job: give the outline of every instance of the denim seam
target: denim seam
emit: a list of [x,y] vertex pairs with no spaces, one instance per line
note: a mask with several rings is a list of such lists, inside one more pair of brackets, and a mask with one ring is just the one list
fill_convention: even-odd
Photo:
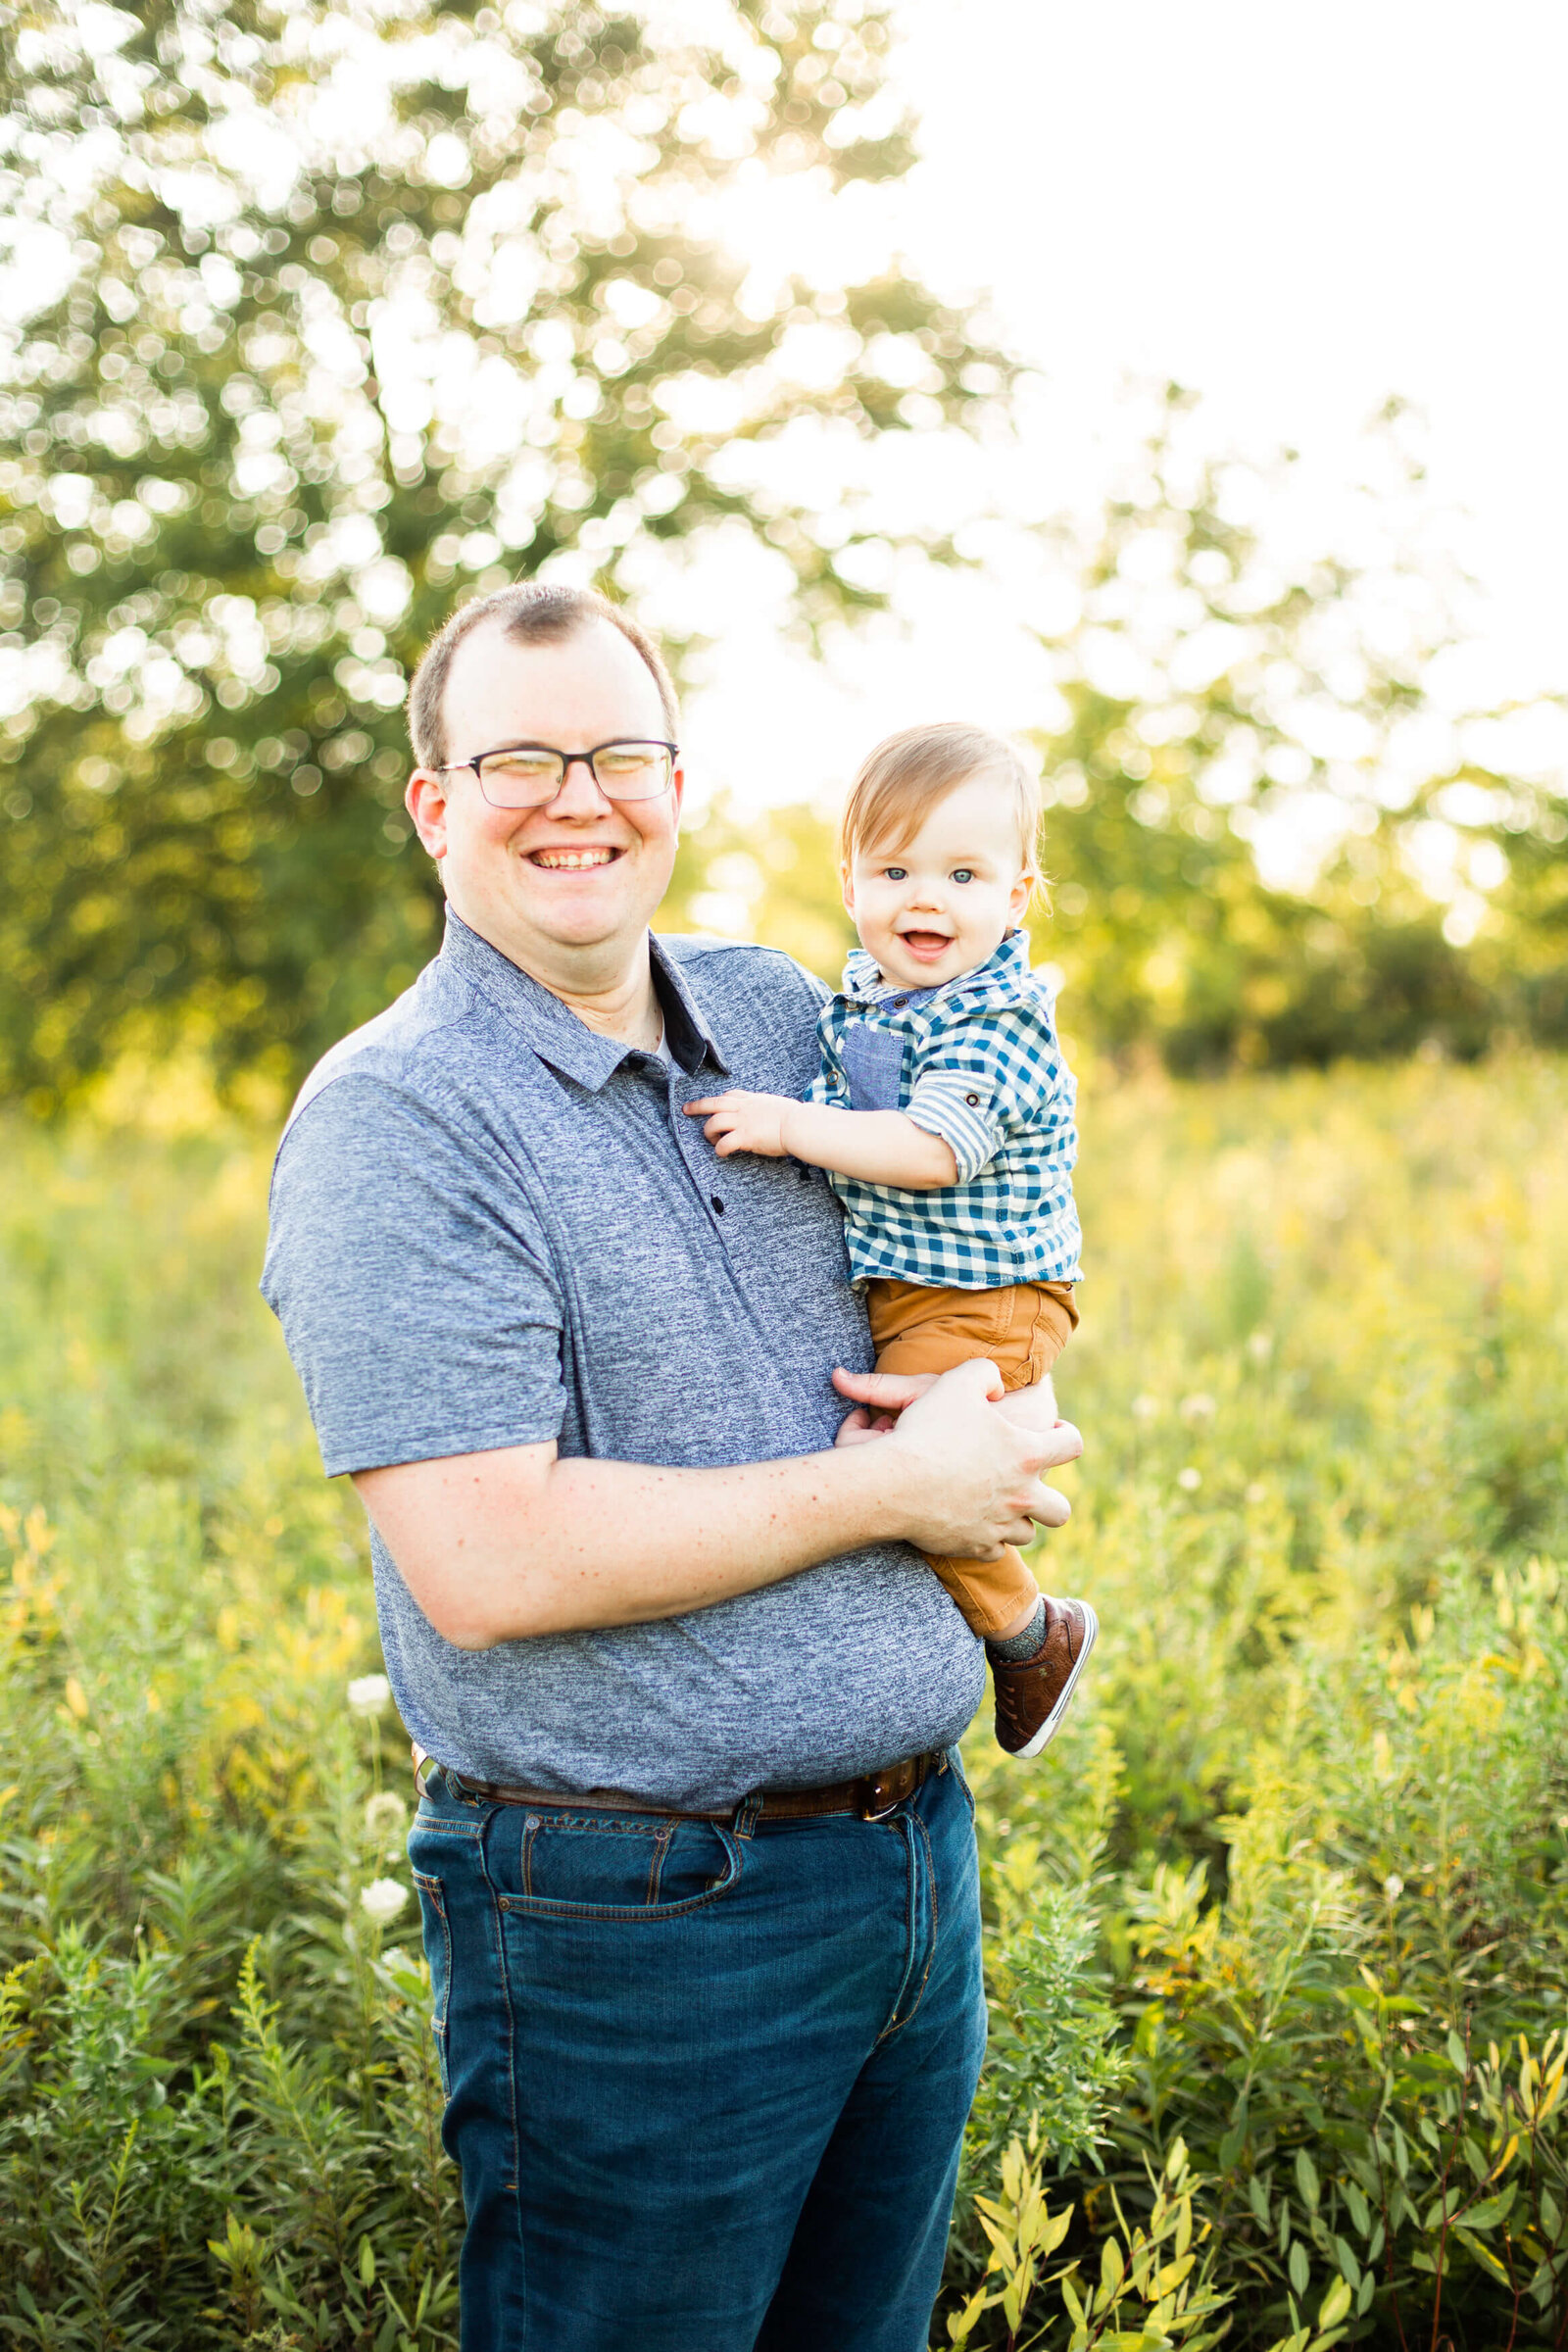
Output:
[[[918,2010],[934,1965],[938,1931],[938,1899],[935,1858],[924,1823],[912,1809],[906,1818],[924,1845],[930,1895],[930,1919],[925,1965],[911,2004],[906,2014],[899,2014],[913,1966],[912,1950],[890,2022],[878,2038],[878,2044],[892,2037],[913,2019]],[[910,1838],[911,1892],[916,1876],[914,1840]],[[911,1934],[913,1905],[911,1901]]]
[[[525,2352],[528,2332],[527,2251],[521,2189],[521,2161],[522,2147],[517,2107],[517,2036],[501,1908],[505,1900],[500,1894],[489,1870],[483,1837],[475,1847],[480,1868],[492,1898],[492,1935],[506,2023],[508,2101],[511,2121],[511,2177],[512,2210],[516,2238],[522,2339],[515,2352]],[[491,1821],[499,1808],[490,1807]]]
[[901,1809],[901,1814],[887,1826],[899,1828],[904,1842],[906,1862],[905,1906],[906,1965],[885,2024],[877,2037],[878,2047],[895,2034],[901,2022],[899,2011],[914,1964],[913,1941],[917,1899],[915,1847],[908,1830],[909,1815]]
[[444,2099],[450,2099],[450,2050],[449,2018],[453,1966],[453,1953],[451,1926],[446,1906],[443,1882],[416,1869],[411,1872],[416,1888],[425,1894],[439,1918],[446,1948],[446,1966],[443,1996],[437,2014],[437,2005],[432,2000],[431,2031],[436,2045],[438,2066]]
[[495,1899],[499,1912],[525,1918],[549,1917],[612,1923],[659,1922],[686,1916],[731,1892],[742,1875],[745,1860],[732,1834],[719,1826],[713,1825],[731,1866],[721,1883],[695,1896],[662,1905],[625,1906],[560,1902],[548,1898],[497,1893]]

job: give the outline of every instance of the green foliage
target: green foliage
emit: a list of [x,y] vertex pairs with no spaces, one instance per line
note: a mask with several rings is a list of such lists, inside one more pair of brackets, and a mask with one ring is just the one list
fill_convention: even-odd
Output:
[[[1086,1104],[1084,1320],[1057,1382],[1090,1446],[1043,1576],[1094,1599],[1104,1629],[1083,1695],[1043,1763],[1020,1767],[972,1735],[993,2026],[934,2338],[978,2352],[1222,2340],[1242,2352],[1550,2345],[1568,2317],[1568,1203],[1557,1176],[1568,1135],[1568,1069],[1523,1057],[1483,1065],[1092,1085]],[[255,1293],[268,1152],[240,1124],[166,1097],[165,1131],[10,1128],[0,1245],[0,2317],[21,2343],[444,2349],[454,2343],[458,2184],[438,2145],[439,2089],[401,1842],[411,1804],[390,1723],[346,1705],[347,1684],[376,1665],[357,1509],[322,1481],[287,1360]],[[405,1899],[382,1928],[361,1898],[389,1878]]]
[[[826,194],[901,175],[911,157],[905,126],[880,90],[887,34],[880,7],[740,0],[704,39],[574,0],[537,9],[174,0],[89,18],[48,0],[0,23],[0,69],[14,97],[0,133],[0,196],[21,226],[55,230],[74,258],[67,291],[0,345],[0,619],[23,662],[23,693],[0,728],[0,808],[17,879],[0,916],[0,1089],[49,1103],[128,1043],[194,1036],[220,1069],[298,1069],[413,977],[433,944],[436,889],[403,815],[405,676],[455,600],[571,555],[612,589],[634,589],[651,554],[725,528],[764,532],[809,621],[856,602],[854,519],[838,568],[771,476],[765,444],[803,428],[858,437],[950,422],[1006,380],[961,318],[899,270],[839,291],[760,283],[718,235],[720,215],[757,169],[813,175]],[[786,346],[807,325],[837,339],[838,376],[816,393]]]

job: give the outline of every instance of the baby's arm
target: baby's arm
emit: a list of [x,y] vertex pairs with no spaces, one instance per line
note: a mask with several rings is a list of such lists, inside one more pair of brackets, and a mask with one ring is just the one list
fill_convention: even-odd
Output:
[[705,1117],[705,1134],[721,1157],[745,1151],[767,1156],[790,1156],[861,1181],[914,1191],[951,1187],[957,1182],[957,1165],[952,1147],[941,1137],[927,1132],[902,1111],[856,1111],[797,1101],[781,1096],[734,1090],[686,1103],[686,1115]]

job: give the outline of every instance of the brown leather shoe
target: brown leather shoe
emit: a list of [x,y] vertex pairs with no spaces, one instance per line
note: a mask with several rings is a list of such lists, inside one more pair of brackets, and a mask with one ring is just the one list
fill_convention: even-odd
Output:
[[993,1658],[996,1738],[1006,1752],[1021,1757],[1034,1757],[1048,1744],[1060,1724],[1098,1635],[1098,1619],[1092,1606],[1083,1600],[1043,1597],[1047,1630],[1035,1657],[1018,1663]]

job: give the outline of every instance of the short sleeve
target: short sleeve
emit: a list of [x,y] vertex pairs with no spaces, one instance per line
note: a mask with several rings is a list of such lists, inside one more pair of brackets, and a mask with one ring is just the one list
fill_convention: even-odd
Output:
[[499,1152],[487,1152],[391,1081],[350,1074],[324,1087],[298,1114],[284,1138],[274,1172],[263,1293],[278,1318],[310,1408],[327,1475],[555,1440],[565,1416],[561,1365],[562,1300],[538,1225]]

